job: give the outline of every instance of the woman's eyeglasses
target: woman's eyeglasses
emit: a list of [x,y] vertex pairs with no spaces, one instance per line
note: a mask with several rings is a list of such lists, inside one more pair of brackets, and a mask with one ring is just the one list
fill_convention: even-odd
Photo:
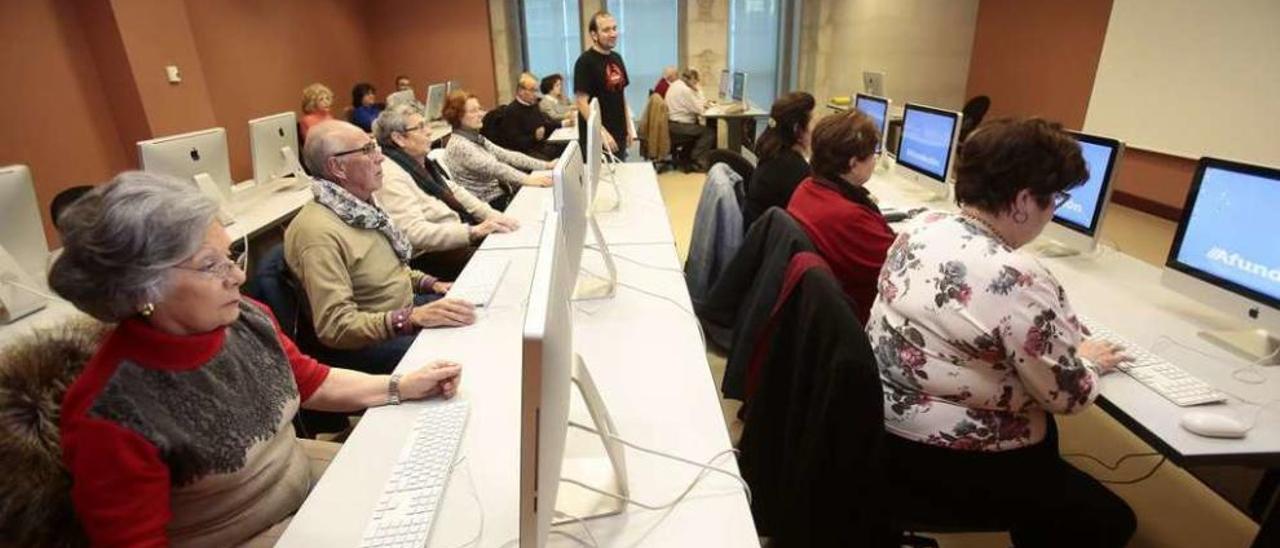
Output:
[[212,277],[220,278],[229,281],[233,280],[232,271],[234,269],[244,272],[247,265],[247,255],[244,253],[235,253],[216,261],[212,264],[202,267],[195,267],[179,265],[175,265],[174,268],[196,272]]

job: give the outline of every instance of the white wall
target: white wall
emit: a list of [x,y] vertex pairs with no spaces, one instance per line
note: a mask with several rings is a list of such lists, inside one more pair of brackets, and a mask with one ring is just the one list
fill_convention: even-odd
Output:
[[958,110],[963,106],[979,0],[808,0],[802,21],[800,87],[813,93],[821,105],[834,96],[846,96],[861,89],[861,74],[864,69],[886,72],[886,92],[897,105],[909,101]]
[[1192,158],[1205,155],[1280,166],[1280,0],[1115,0],[1086,118],[1084,129],[1128,141],[1131,146]]

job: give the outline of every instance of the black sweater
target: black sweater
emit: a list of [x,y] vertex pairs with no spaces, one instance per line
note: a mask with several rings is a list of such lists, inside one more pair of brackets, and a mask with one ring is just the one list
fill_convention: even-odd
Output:
[[[560,124],[546,116],[536,103],[527,106],[514,99],[510,104],[506,105],[499,119],[499,126],[492,135],[491,139],[505,148],[524,153],[528,153],[534,150],[540,144],[546,141]],[[540,127],[544,127],[544,134],[540,140],[535,137],[535,131]]]
[[744,212],[743,226],[748,227],[770,207],[786,208],[794,191],[802,181],[810,175],[811,171],[809,164],[800,154],[791,149],[786,149],[776,157],[761,161],[753,172],[747,193],[746,205]]

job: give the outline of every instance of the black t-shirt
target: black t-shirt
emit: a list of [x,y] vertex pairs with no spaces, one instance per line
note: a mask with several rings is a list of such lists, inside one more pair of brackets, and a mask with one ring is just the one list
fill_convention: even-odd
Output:
[[[620,147],[625,147],[627,131],[625,96],[625,87],[630,83],[622,57],[614,51],[604,55],[592,48],[582,53],[574,65],[574,94],[584,94],[590,98],[598,98],[604,128],[611,134]],[[579,128],[586,128],[586,112],[579,112]],[[585,131],[580,131],[581,140],[585,150]]]
[[811,169],[807,161],[799,153],[789,148],[784,150],[775,157],[760,163],[754,171],[748,188],[746,204],[744,211],[744,227],[749,227],[751,223],[770,207],[786,208],[794,191],[802,181],[810,175]]

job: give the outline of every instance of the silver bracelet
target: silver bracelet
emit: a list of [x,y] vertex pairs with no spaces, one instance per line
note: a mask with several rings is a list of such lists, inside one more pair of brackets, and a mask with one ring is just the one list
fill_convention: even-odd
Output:
[[387,398],[387,405],[399,405],[401,402],[401,397],[399,387],[399,383],[402,377],[401,373],[391,374],[389,378]]

